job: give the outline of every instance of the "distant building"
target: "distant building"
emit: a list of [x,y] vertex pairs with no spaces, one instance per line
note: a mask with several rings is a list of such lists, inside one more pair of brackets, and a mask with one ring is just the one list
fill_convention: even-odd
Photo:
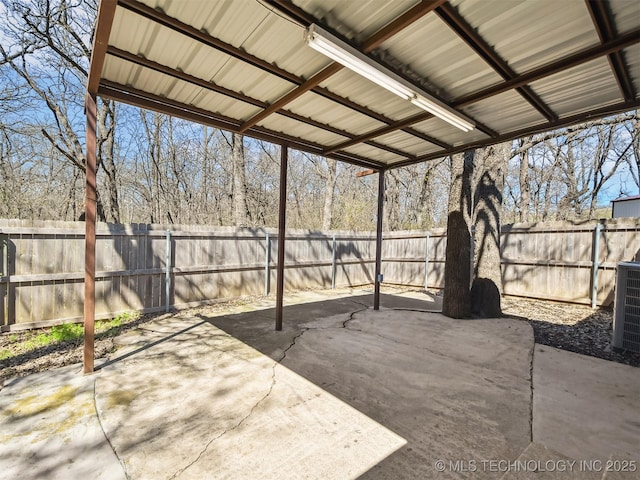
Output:
[[640,195],[636,196],[628,197],[622,197],[612,200],[612,218],[629,217],[633,217],[640,218]]

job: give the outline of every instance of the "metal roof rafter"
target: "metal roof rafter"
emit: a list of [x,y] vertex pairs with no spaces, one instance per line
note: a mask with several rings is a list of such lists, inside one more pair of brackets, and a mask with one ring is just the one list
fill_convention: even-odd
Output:
[[[435,10],[436,14],[452,29],[495,71],[505,80],[511,80],[518,75],[508,64],[477,32],[450,4],[446,3],[439,7]],[[529,86],[520,86],[515,89],[537,110],[549,121],[555,120],[559,117],[552,110]]]
[[[611,41],[584,50],[541,67],[532,70],[507,81],[464,96],[452,102],[453,106],[460,108],[473,104],[504,92],[509,91],[537,80],[539,80],[572,67],[577,66],[633,45],[640,43],[640,30],[634,30]],[[405,128],[430,118],[430,114],[423,113],[392,123],[387,126],[368,132],[357,137],[358,141],[363,142],[384,134],[399,128]],[[339,145],[333,146],[326,150],[327,155],[351,145],[352,139]],[[444,155],[451,148],[443,148]]]
[[[618,35],[616,31],[614,22],[608,4],[604,2],[591,0],[585,0],[588,9],[596,29],[600,38],[603,43],[616,39]],[[621,50],[609,54],[608,59],[623,97],[625,101],[632,101],[635,97],[635,91],[630,76],[628,66],[624,60]]]
[[[296,75],[289,72],[211,36],[207,33],[197,29],[135,0],[118,0],[118,5],[128,10],[211,47],[289,82],[301,86],[310,80],[305,81]],[[342,97],[322,87],[316,85],[306,91],[311,91],[321,96],[383,123],[392,124],[393,120],[380,113]],[[406,133],[444,148],[449,145],[414,129],[407,128],[402,130]],[[432,9],[446,0],[422,1],[427,5],[433,4]],[[392,28],[387,26],[372,36],[377,38],[382,36],[386,28]],[[397,20],[409,17],[408,12]],[[392,21],[393,27],[398,26]],[[242,129],[239,134],[247,130]],[[324,73],[329,74],[330,70]]]
[[[222,94],[257,107],[264,108],[269,104],[258,99],[253,98],[241,93],[228,89],[178,70],[176,70],[143,57],[127,52],[116,47],[110,46],[107,51],[108,54],[121,59],[172,77],[203,88],[216,93]],[[284,116],[321,129],[332,132],[350,139],[355,138],[355,135],[343,130],[303,116],[287,110],[281,109],[277,113]],[[410,159],[415,158],[415,155],[403,151],[374,141],[368,141],[367,144],[376,148]]]
[[[236,133],[238,133],[239,124],[237,120],[191,105],[185,105],[177,101],[161,96],[138,90],[129,86],[121,85],[114,82],[103,80],[98,91],[98,95],[132,105],[170,115],[180,118]],[[325,146],[262,127],[256,126],[247,133],[256,139],[268,141],[277,144],[283,144],[309,153],[321,155]],[[329,157],[367,168],[383,168],[385,164],[351,153],[336,153]]]
[[[424,16],[445,2],[447,0],[436,0],[428,1],[424,0],[362,42],[361,51],[366,54],[378,47],[384,41]],[[241,127],[241,131],[248,129],[276,111],[283,106],[298,98],[344,68],[341,64],[333,62],[293,90],[288,93],[269,107],[245,122]],[[288,0],[265,0],[275,8],[292,17],[307,28],[313,23],[321,23],[316,19],[308,14]],[[332,29],[323,24],[322,27],[334,33]]]
[[397,168],[439,158],[456,153],[460,153],[466,150],[482,147],[515,139],[529,135],[553,130],[567,126],[574,125],[580,122],[586,122],[590,119],[600,118],[629,111],[640,107],[640,100],[635,100],[630,102],[624,102],[591,111],[587,116],[580,114],[574,115],[549,122],[545,122],[534,126],[501,134],[499,137],[457,146],[445,151],[436,152],[420,156],[413,161],[403,161],[394,163],[388,168]]

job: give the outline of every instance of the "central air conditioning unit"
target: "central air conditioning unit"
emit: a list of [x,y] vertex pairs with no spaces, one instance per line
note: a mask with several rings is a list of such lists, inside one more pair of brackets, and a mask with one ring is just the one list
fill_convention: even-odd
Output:
[[640,263],[626,262],[622,262],[617,264],[617,270],[615,304],[612,347],[640,353]]

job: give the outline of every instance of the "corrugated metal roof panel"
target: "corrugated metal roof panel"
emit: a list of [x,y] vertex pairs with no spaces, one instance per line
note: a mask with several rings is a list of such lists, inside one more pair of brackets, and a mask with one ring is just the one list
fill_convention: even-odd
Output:
[[408,133],[400,131],[397,131],[378,137],[374,140],[378,143],[393,147],[417,156],[427,154],[436,151],[442,148]]
[[289,91],[294,85],[262,70],[234,59],[228,55],[215,49],[201,44],[183,35],[165,27],[150,28],[151,22],[139,16],[119,8],[117,13],[122,15],[120,27],[111,37],[112,45],[156,62],[230,89],[242,92],[251,97],[268,102],[273,102]]
[[312,92],[308,92],[294,101],[287,105],[286,109],[296,113],[350,133],[354,135],[359,135],[378,128],[385,125],[385,124],[362,114],[358,114],[355,110],[339,105],[320,96]]
[[347,69],[343,69],[320,85],[343,97],[347,98],[376,112],[383,113],[385,116],[394,120],[399,120],[411,115],[416,114],[423,110],[416,107],[406,100],[388,91],[367,79]]
[[309,76],[326,64],[326,59],[320,57],[311,60],[302,50],[304,44],[303,37],[304,31],[303,27],[273,12],[272,8],[258,1],[236,0],[215,1],[169,2],[161,0],[144,2],[155,8],[159,7],[169,15],[199,30],[204,30],[214,37],[254,55],[297,75],[305,77]]
[[272,12],[251,34],[241,47],[248,52],[284,69],[300,77],[308,78],[328,64],[328,59],[321,55],[309,55],[308,48],[304,42],[305,28],[282,18]]
[[224,0],[209,1],[205,0],[188,1],[146,0],[136,0],[149,6],[200,30],[205,30],[211,35],[222,39],[226,42],[237,47],[241,46],[248,36],[264,19],[268,14],[268,9],[261,7],[259,2]]
[[275,113],[259,123],[259,125],[274,131],[283,133],[287,135],[323,145],[330,145],[346,140],[341,136],[321,129]]
[[545,119],[537,110],[524,100],[522,96],[514,91],[509,91],[476,103],[465,108],[466,113],[488,127],[500,133],[505,133],[514,130],[513,124],[518,125],[522,128],[542,123]]
[[476,129],[466,133],[456,128],[437,118],[432,118],[411,126],[413,128],[438,139],[453,146],[457,146],[465,143],[486,140],[487,136],[476,128]]
[[193,104],[198,107],[207,110],[220,113],[225,116],[239,120],[240,122],[244,121],[258,113],[261,109],[242,102],[237,101],[225,96],[200,88],[198,88],[198,95],[193,99]]
[[352,153],[376,161],[386,163],[405,160],[405,157],[400,156],[390,152],[376,148],[376,147],[365,144],[359,144],[354,146],[344,149],[345,152]]
[[132,66],[129,62],[113,57],[109,57],[103,70],[103,78],[124,85],[129,85],[137,89],[185,103],[187,105],[191,105],[234,118],[243,119],[248,118],[261,110],[247,103],[237,101],[231,98],[205,89],[157,72],[138,66]]
[[583,0],[546,0],[524,1],[484,0],[454,0],[450,2],[456,6],[461,14],[514,70],[521,73],[571,54],[598,43],[599,39],[590,16]]
[[261,70],[241,62],[233,60],[226,63],[216,74],[210,81],[216,84],[244,94],[250,97],[269,103],[273,102],[294,88],[294,85],[280,79]]
[[[109,38],[109,44],[124,49],[128,49],[132,45],[138,45],[142,44],[143,40],[153,34],[156,34],[161,27],[123,8],[116,8],[112,29]],[[137,54],[143,52],[133,52]]]
[[636,92],[640,92],[640,45],[636,45],[636,46],[626,49],[623,53],[629,67],[629,71],[631,78],[633,84]]
[[294,0],[294,3],[317,18],[321,18],[340,33],[348,38],[361,42],[419,2],[415,0],[361,0],[355,1],[333,0]]
[[640,22],[640,2],[633,0],[608,0],[608,4],[611,10],[617,29],[617,34],[623,34],[634,29],[637,29]]
[[402,58],[403,62],[409,66],[411,70],[419,74],[429,81],[436,88],[430,92],[445,97],[455,98],[499,82],[502,78],[490,68],[488,64],[478,57],[469,46],[464,43],[447,25],[434,15],[430,13],[384,43],[383,48],[389,51],[395,58]]
[[533,83],[532,86],[542,99],[559,115],[566,115],[579,113],[591,109],[613,104],[621,101],[621,94],[608,62],[607,58],[601,58],[564,72]]

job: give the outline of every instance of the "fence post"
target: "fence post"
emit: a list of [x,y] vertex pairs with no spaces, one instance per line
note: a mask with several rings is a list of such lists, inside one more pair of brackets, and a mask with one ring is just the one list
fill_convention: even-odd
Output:
[[595,309],[597,305],[598,283],[599,255],[601,224],[597,223],[594,230],[592,246],[592,279],[591,286],[592,284],[591,299],[591,308]]
[[165,304],[165,312],[169,312],[170,308],[171,277],[171,231],[167,230],[166,233],[166,246],[165,269],[165,297],[166,295]]
[[336,272],[336,238],[335,234],[333,234],[332,241],[332,273],[331,288],[335,290]]
[[265,239],[265,263],[264,286],[264,292],[265,296],[269,296],[270,286],[270,256],[271,242],[270,235],[267,231]]
[[428,286],[428,280],[429,258],[429,232],[426,232],[425,243],[425,266],[424,287],[425,291],[427,290]]
[[0,288],[0,327],[6,327],[9,325],[8,312],[8,301],[10,284],[9,280],[8,261],[9,263],[8,234],[6,237],[0,233],[0,277],[6,277],[6,282],[3,288]]

